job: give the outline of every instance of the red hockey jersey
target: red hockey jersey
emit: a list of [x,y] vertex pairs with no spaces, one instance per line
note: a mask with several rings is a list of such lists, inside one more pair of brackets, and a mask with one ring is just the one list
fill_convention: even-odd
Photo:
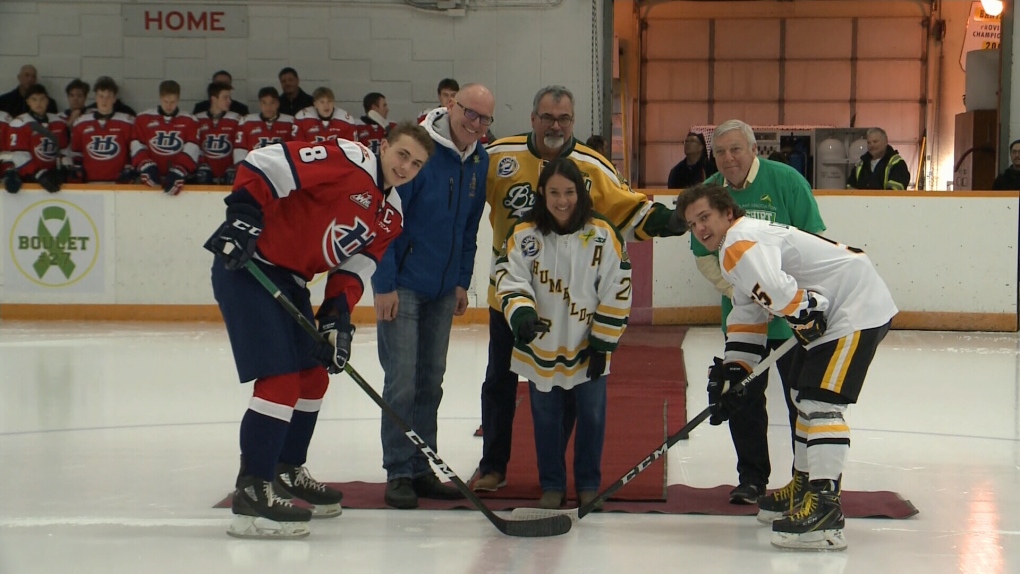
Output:
[[386,138],[388,130],[397,124],[390,122],[387,126],[383,126],[373,121],[366,116],[361,117],[361,124],[356,125],[357,136],[357,140],[377,154],[382,141]]
[[135,120],[131,150],[132,165],[136,168],[149,161],[155,162],[161,175],[166,175],[170,167],[177,166],[189,174],[195,170],[200,153],[200,149],[197,142],[197,122],[194,116],[179,110],[172,116],[164,116],[159,109],[154,108],[140,113]]
[[234,112],[227,111],[219,118],[213,118],[209,111],[197,114],[196,118],[198,123],[197,134],[200,150],[199,165],[208,165],[214,178],[219,178],[223,177],[227,169],[235,165],[233,145],[239,130],[241,116]]
[[130,162],[130,148],[133,131],[133,117],[122,113],[113,113],[108,119],[98,119],[96,111],[89,111],[80,116],[72,127],[71,146],[71,156],[76,164],[81,165],[84,172],[85,181],[116,181],[121,175],[123,169]]
[[320,118],[317,111],[314,107],[308,107],[297,113],[295,117],[295,122],[297,126],[297,136],[293,139],[309,142],[319,142],[334,139],[343,139],[357,141],[356,121],[350,114],[339,108],[334,108],[333,114],[327,122]]
[[344,295],[351,311],[361,297],[388,245],[402,231],[402,210],[399,195],[390,188],[384,191],[379,158],[358,142],[337,140],[320,143],[294,142],[267,146],[249,153],[239,165],[233,190],[245,189],[263,207],[264,227],[259,239],[256,257],[294,272],[309,281],[318,273],[329,271],[325,292],[326,299]]
[[234,143],[234,159],[235,163],[242,161],[249,151],[261,148],[274,143],[285,143],[293,140],[296,134],[297,128],[292,115],[280,114],[272,121],[266,120],[258,113],[253,113],[245,116],[241,120]]
[[[9,127],[13,118],[6,112],[0,111],[0,153],[9,151]],[[7,158],[10,156],[5,156],[3,157]]]
[[8,129],[8,148],[12,153],[12,161],[22,177],[32,177],[40,170],[56,168],[60,159],[68,147],[68,126],[57,114],[47,114],[46,122],[41,123],[30,113],[25,113],[12,120]]

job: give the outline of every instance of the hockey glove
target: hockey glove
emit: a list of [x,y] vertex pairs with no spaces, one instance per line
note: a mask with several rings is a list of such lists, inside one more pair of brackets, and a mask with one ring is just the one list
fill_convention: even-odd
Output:
[[517,324],[515,336],[518,343],[526,345],[531,343],[540,333],[545,333],[549,331],[549,326],[540,320],[536,312],[530,309],[523,312],[525,314]]
[[675,210],[671,212],[667,225],[668,231],[675,236],[680,236],[687,232],[688,228],[683,216],[679,211]]
[[64,169],[62,173],[64,177],[64,183],[84,183],[85,179],[85,174],[81,165],[72,165]]
[[16,169],[10,167],[4,174],[3,178],[5,190],[10,193],[18,193],[22,186],[22,180]]
[[230,270],[240,269],[249,261],[256,251],[257,240],[263,227],[263,218],[261,208],[247,203],[233,203],[228,206],[226,212],[226,220],[205,244],[205,248],[211,251],[222,259],[226,268]]
[[194,183],[202,185],[212,185],[214,181],[212,170],[210,166],[206,164],[198,166],[194,174]]
[[182,168],[175,166],[169,169],[166,176],[163,179],[163,189],[166,194],[174,196],[180,193],[183,188],[184,182],[187,174]]
[[721,358],[715,357],[713,364],[709,370],[707,391],[711,417],[709,421],[711,425],[718,425],[729,419],[732,414],[741,407],[746,387],[741,388],[733,392],[730,391],[735,385],[746,378],[749,372],[744,366],[738,363],[724,363]]
[[60,191],[63,181],[63,177],[59,170],[53,169],[45,169],[36,173],[36,182],[48,192],[53,193]]
[[162,179],[157,166],[154,162],[148,161],[142,163],[139,167],[140,178],[143,183],[151,187],[160,187],[162,184]]
[[601,377],[606,370],[607,354],[589,347],[587,350],[588,358],[588,365],[586,373],[588,380],[595,380]]
[[808,306],[796,315],[785,317],[801,345],[806,346],[820,338],[825,332],[827,324],[823,311],[828,309],[828,300],[819,294],[810,291],[805,294],[808,298]]
[[350,322],[349,315],[331,315],[322,317],[319,323],[319,332],[326,341],[317,343],[313,351],[314,357],[326,367],[329,374],[337,374],[343,371],[350,357],[352,341],[355,328]]
[[116,181],[117,184],[132,184],[135,180],[137,176],[137,172],[129,165],[125,165]]
[[233,185],[236,175],[236,168],[232,167],[226,170],[223,177],[221,179],[221,183],[224,185]]

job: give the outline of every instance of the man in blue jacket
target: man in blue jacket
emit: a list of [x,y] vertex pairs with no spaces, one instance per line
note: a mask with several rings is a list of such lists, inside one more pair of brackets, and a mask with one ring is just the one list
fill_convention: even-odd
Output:
[[[477,230],[487,196],[485,188],[489,162],[485,149],[478,142],[492,124],[495,101],[490,91],[479,83],[464,86],[446,106],[429,112],[422,122],[436,144],[436,151],[414,181],[397,189],[402,201],[404,218],[402,234],[392,242],[373,276],[380,362],[385,372],[383,398],[421,437],[432,449],[437,450],[437,420],[453,317],[467,312],[467,295],[475,260]],[[382,416],[383,465],[387,473],[386,504],[399,509],[417,508],[418,498],[455,499],[464,497],[457,489],[442,484],[431,469],[427,459],[387,416]]]

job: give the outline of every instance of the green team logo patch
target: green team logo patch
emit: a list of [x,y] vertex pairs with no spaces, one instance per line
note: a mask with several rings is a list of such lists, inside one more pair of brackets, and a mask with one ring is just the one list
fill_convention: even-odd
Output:
[[11,230],[9,248],[14,262],[20,273],[34,283],[49,287],[61,287],[73,284],[86,276],[98,260],[99,248],[99,236],[97,226],[87,213],[71,202],[49,200],[37,203],[28,207],[17,217]]

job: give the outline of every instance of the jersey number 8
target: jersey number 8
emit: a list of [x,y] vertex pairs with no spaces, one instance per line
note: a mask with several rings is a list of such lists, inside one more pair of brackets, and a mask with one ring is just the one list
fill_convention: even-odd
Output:
[[302,161],[306,163],[310,163],[314,161],[325,159],[327,156],[327,151],[325,147],[320,145],[320,146],[307,147],[300,149],[299,156]]

